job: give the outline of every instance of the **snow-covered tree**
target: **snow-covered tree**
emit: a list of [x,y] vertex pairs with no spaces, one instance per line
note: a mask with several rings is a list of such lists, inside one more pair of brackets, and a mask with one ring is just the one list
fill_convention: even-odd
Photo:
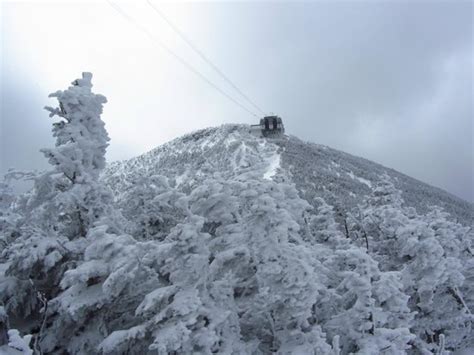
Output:
[[383,272],[368,251],[367,244],[370,237],[363,229],[356,224],[353,215],[349,215],[347,225],[341,231],[335,220],[333,209],[323,200],[319,198],[317,211],[310,220],[310,230],[314,239],[320,243],[321,257],[327,279],[324,297],[319,299],[315,306],[315,316],[330,339],[338,337],[342,353],[356,352],[362,354],[401,353],[410,348],[409,342],[414,338],[409,329],[413,316],[407,305],[408,296],[404,295],[400,272]]
[[354,246],[347,249],[337,250],[334,256],[326,262],[326,266],[332,271],[330,281],[330,288],[334,290],[334,299],[325,306],[333,307],[333,315],[325,322],[323,327],[330,336],[340,334],[340,341],[343,353],[373,354],[392,353],[401,353],[411,347],[409,344],[414,338],[409,329],[413,317],[407,305],[408,297],[403,292],[400,274],[395,272],[381,272],[377,264],[363,248]]
[[147,344],[148,349],[161,353],[244,353],[276,351],[287,353],[329,354],[331,349],[313,313],[315,304],[324,288],[317,272],[321,268],[312,251],[303,245],[299,227],[308,204],[298,198],[296,191],[291,187],[270,182],[249,181],[245,182],[210,180],[173,203],[188,216],[175,226],[151,258],[142,256],[141,260],[155,260],[156,272],[159,276],[156,288],[145,295],[135,311],[137,323],[132,327],[118,329],[109,334],[98,347],[107,353],[131,351]]
[[[239,127],[202,131],[138,158],[121,168],[120,162],[112,165],[116,176],[103,176],[108,138],[101,115],[105,97],[92,93],[91,74],[85,73],[66,90],[52,94],[59,102],[58,107],[46,109],[60,120],[54,124],[55,148],[42,150],[54,168],[45,173],[27,175],[35,184],[31,191],[15,197],[7,184],[0,184],[0,350],[44,353],[93,354],[311,354],[315,355],[364,354],[444,353],[471,344],[474,300],[474,250],[472,230],[455,222],[444,210],[435,207],[426,214],[405,206],[401,193],[388,175],[383,175],[368,197],[354,211],[345,210],[345,201],[335,201],[335,179],[314,188],[328,198],[298,190],[282,166],[271,180],[264,179],[270,160],[272,167],[285,140],[265,141],[243,135]],[[373,183],[352,173],[347,175],[362,183],[364,194]],[[139,168],[135,175],[124,170]]]
[[306,219],[309,227],[310,240],[307,240],[311,243],[318,243],[334,250],[339,248],[347,248],[350,242],[347,237],[341,231],[339,226],[335,219],[335,213],[333,207],[326,203],[324,199],[320,198],[316,198],[318,206],[315,212],[311,211],[309,218]]
[[154,324],[153,329],[154,339],[149,348],[163,354],[172,352],[185,353],[191,353],[196,352],[206,354],[219,352],[228,353],[242,351],[239,336],[239,325],[232,299],[233,295],[231,283],[225,280],[215,280],[210,273],[210,252],[207,246],[211,235],[201,232],[204,223],[203,218],[195,216],[189,216],[186,220],[175,227],[167,239],[172,245],[161,269],[169,280],[169,286],[155,291],[147,296],[137,309],[137,314],[149,314]]
[[304,200],[300,199],[294,187],[283,183],[249,181],[247,186],[243,187],[244,206],[248,205],[247,212],[244,216],[245,232],[247,236],[245,242],[249,247],[251,272],[248,276],[245,297],[238,301],[242,309],[241,324],[244,337],[248,339],[257,338],[260,343],[259,349],[264,353],[270,351],[313,353],[320,354],[328,353],[331,349],[326,340],[326,336],[314,318],[313,307],[318,300],[323,297],[324,287],[324,274],[318,274],[323,268],[317,259],[315,251],[305,245],[300,227],[303,223],[305,213],[310,207]]
[[380,263],[382,270],[402,272],[403,292],[410,297],[409,302],[410,309],[417,314],[410,330],[417,336],[413,343],[420,351],[437,349],[440,334],[446,335],[445,345],[447,349],[457,349],[471,334],[472,316],[461,292],[466,289],[463,262],[460,258],[461,250],[468,250],[466,238],[467,228],[462,227],[453,222],[449,222],[446,215],[438,209],[426,216],[419,215],[413,208],[404,207],[400,192],[396,189],[388,177],[383,177],[380,185],[375,188],[373,193],[361,207],[357,214],[362,217],[356,221],[357,231],[361,231],[369,238],[371,246],[369,253]]
[[46,108],[50,113],[50,117],[58,116],[63,119],[53,125],[53,134],[56,139],[56,148],[50,149],[42,149],[45,155],[58,173],[62,174],[72,183],[80,182],[90,176],[97,178],[99,173],[105,166],[105,154],[109,139],[104,123],[100,117],[103,110],[103,104],[107,102],[106,98],[102,95],[92,93],[92,73],[83,73],[81,79],[75,80],[67,90],[54,92],[49,96],[57,98],[60,106],[55,108],[47,106]]
[[185,219],[185,214],[177,205],[177,200],[184,195],[170,186],[167,177],[157,175],[151,177],[137,181],[126,191],[122,199],[123,202],[117,206],[127,220],[129,224],[127,229],[132,236],[139,240],[164,240],[172,228]]
[[[61,315],[51,329],[50,334],[66,331],[75,335],[62,345],[62,337],[52,336],[45,340],[45,344],[67,348],[71,353],[100,351],[107,353],[145,353],[149,351],[161,353],[177,352],[186,353],[197,351],[202,353],[244,351],[245,345],[241,341],[236,308],[232,310],[233,286],[232,279],[227,275],[220,276],[220,268],[216,268],[208,246],[212,236],[204,231],[206,219],[192,212],[207,213],[209,222],[219,220],[218,206],[225,206],[211,193],[208,199],[199,199],[207,191],[211,191],[216,184],[209,183],[210,188],[197,188],[190,196],[180,195],[165,183],[159,195],[164,202],[167,195],[171,207],[188,217],[173,227],[164,241],[154,239],[140,242],[127,235],[112,235],[105,226],[96,227],[88,233],[87,238],[92,242],[86,249],[84,262],[67,272],[61,283],[65,291],[51,302],[53,311]],[[222,202],[227,201],[227,196],[221,194]],[[190,201],[194,202],[194,208],[190,208]],[[87,325],[93,321],[94,329]],[[214,259],[221,262],[222,258],[218,256]]]
[[22,218],[14,208],[13,205],[16,199],[14,192],[9,183],[7,179],[2,182],[0,182],[0,251],[4,250],[12,241],[18,237],[19,233],[19,225]]
[[[89,227],[102,216],[112,200],[111,193],[96,183],[100,172],[105,166],[105,155],[109,139],[104,123],[101,118],[103,105],[107,100],[103,95],[92,93],[92,73],[83,73],[82,79],[76,79],[66,91],[57,91],[49,96],[58,99],[59,107],[45,107],[50,113],[50,117],[58,116],[61,120],[53,124],[53,134],[56,139],[56,147],[51,149],[43,149],[42,151],[54,167],[53,174],[55,189],[61,191],[55,197],[56,207],[63,212],[59,214],[59,221],[62,226],[61,231],[69,237],[85,236]],[[53,216],[48,215],[49,222],[57,220]]]
[[105,153],[109,138],[100,117],[105,97],[92,93],[91,73],[83,73],[82,79],[77,79],[66,91],[59,91],[51,95],[59,100],[59,108],[46,107],[51,116],[59,116],[61,120],[53,124],[53,134],[56,138],[56,148],[42,150],[53,166],[53,170],[35,176],[33,190],[22,197],[20,202],[22,209],[22,219],[19,227],[20,235],[11,242],[2,254],[4,269],[4,275],[0,281],[0,296],[13,320],[17,317],[24,319],[28,316],[31,330],[41,341],[45,320],[48,314],[48,301],[56,296],[60,291],[59,285],[64,273],[82,259],[83,251],[87,245],[86,234],[100,218],[108,220],[112,229],[117,228],[115,221],[119,221],[119,216],[111,209],[112,195],[98,180],[100,171],[105,167]]
[[[88,244],[84,252],[84,259],[65,273],[61,283],[62,292],[49,302],[49,313],[52,317],[48,323],[47,334],[42,340],[41,348],[51,352],[57,349],[64,349],[71,353],[96,353],[98,344],[111,333],[116,330],[134,327],[145,319],[135,314],[135,310],[146,294],[162,284],[157,268],[157,261],[162,253],[159,245],[150,242],[146,243],[138,242],[128,235],[118,235],[110,232],[105,223],[91,229],[86,236]],[[134,349],[139,353],[148,349],[143,334],[138,332],[134,338],[130,336],[126,346]]]

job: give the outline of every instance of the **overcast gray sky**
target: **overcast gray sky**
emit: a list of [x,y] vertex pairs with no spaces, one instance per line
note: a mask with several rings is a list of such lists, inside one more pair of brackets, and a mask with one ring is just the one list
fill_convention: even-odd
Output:
[[[469,201],[474,201],[473,92],[473,2],[386,1],[288,2],[198,2],[162,3],[153,1],[199,48],[263,109],[282,116],[289,134],[364,157],[446,190]],[[46,96],[51,92],[64,88],[83,71],[93,71],[94,90],[108,97],[103,117],[112,140],[108,153],[108,160],[125,159],[147,151],[171,139],[196,129],[228,123],[254,123],[255,118],[231,102],[186,68],[125,20],[106,2],[2,2],[1,7],[1,173],[11,166],[21,169],[41,169],[48,165],[38,150],[54,144],[50,132],[52,120],[41,107],[55,103]],[[145,2],[117,2],[127,13],[236,99],[243,100],[193,52]]]

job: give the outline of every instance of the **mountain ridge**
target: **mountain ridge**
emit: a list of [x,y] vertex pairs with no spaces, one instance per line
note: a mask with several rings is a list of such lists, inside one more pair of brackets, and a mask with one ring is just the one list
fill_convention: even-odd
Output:
[[[264,148],[256,151],[263,157],[259,162],[255,155],[248,154],[248,148],[258,149],[255,144],[248,144],[253,140],[259,144],[267,144],[279,153],[278,169],[287,171],[286,176],[276,174],[271,178],[289,180],[295,184],[302,198],[315,207],[314,199],[320,197],[335,208],[337,219],[341,222],[341,215],[361,202],[361,198],[368,195],[382,175],[386,174],[393,178],[395,187],[401,191],[406,206],[415,207],[418,212],[425,213],[433,206],[441,207],[455,220],[469,226],[473,223],[474,205],[440,188],[436,187],[381,164],[323,145],[302,140],[292,135],[285,135],[278,138],[269,138],[257,137],[250,132],[250,126],[241,124],[224,124],[224,125],[197,130],[176,138],[134,158],[108,164],[102,177],[118,196],[127,186],[116,177],[119,175],[131,184],[138,178],[159,172],[172,180],[177,179],[177,185],[187,178],[182,168],[173,169],[174,160],[180,162],[195,158],[195,164],[190,164],[199,169],[198,173],[205,175],[218,166],[212,165],[203,170],[198,168],[207,159],[212,160],[218,158],[220,153],[213,148],[234,154],[234,166],[220,167],[226,170],[245,170],[245,158],[249,168],[261,170],[263,166],[253,166],[267,162],[267,153]],[[190,148],[184,147],[191,142]],[[137,168],[136,172],[130,171]]]

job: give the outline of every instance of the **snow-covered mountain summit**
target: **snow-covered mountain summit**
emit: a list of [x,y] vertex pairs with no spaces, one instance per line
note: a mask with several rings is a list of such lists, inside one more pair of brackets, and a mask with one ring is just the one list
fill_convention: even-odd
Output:
[[173,185],[183,190],[191,189],[210,177],[243,180],[250,177],[257,179],[262,178],[270,179],[278,173],[277,169],[280,164],[281,144],[287,139],[274,139],[258,138],[251,134],[249,126],[239,125],[225,125],[219,128],[211,128],[202,130],[189,134],[165,144],[145,154],[127,161],[111,163],[104,174],[104,178],[111,183],[118,192],[133,184],[138,179],[157,174],[169,177]]
[[365,196],[369,195],[383,176],[389,176],[396,188],[400,190],[406,205],[414,207],[421,213],[425,213],[433,206],[438,206],[450,213],[451,217],[466,225],[473,225],[474,206],[470,203],[454,196],[441,189],[434,187],[376,163],[321,145],[302,141],[295,136],[285,136],[277,138],[265,138],[255,136],[247,125],[224,125],[219,127],[200,130],[176,139],[138,157],[126,161],[110,163],[102,177],[119,197],[139,180],[158,174],[169,178],[172,185],[183,191],[189,191],[210,177],[243,180],[250,176],[257,179],[269,179],[294,183],[301,197],[314,206],[318,196],[322,198],[335,209],[339,216],[359,204]]
[[60,120],[53,125],[56,147],[42,150],[52,166],[48,172],[28,175],[35,182],[32,190],[16,197],[6,181],[0,184],[0,348],[16,348],[31,354],[30,345],[40,354],[269,354],[318,355],[441,354],[473,346],[474,276],[474,234],[472,230],[472,206],[444,192],[363,159],[286,136],[263,139],[251,134],[248,125],[230,125],[194,132],[131,160],[105,165],[105,153],[109,140],[101,115],[105,97],[92,92],[91,73],[85,73],[66,90],[54,93],[60,104],[47,110]]
[[[163,324],[152,327],[166,350],[189,351],[217,333],[220,341],[208,343],[207,352],[266,354],[405,354],[443,353],[474,345],[472,329],[474,298],[474,252],[472,228],[472,205],[445,192],[375,163],[324,146],[304,142],[295,137],[283,136],[269,139],[255,136],[247,125],[225,125],[195,132],[174,140],[136,158],[110,164],[101,178],[114,192],[116,205],[127,221],[125,229],[137,240],[180,247],[162,261],[175,275],[172,281],[167,274],[162,285],[180,285],[178,293],[158,288],[159,296],[149,294],[143,307],[174,310]],[[219,325],[206,322],[199,332],[190,325],[202,317],[217,320],[224,309],[230,312]],[[119,340],[109,337],[103,342],[105,349],[117,349],[123,338],[132,336],[129,329]],[[184,303],[194,304],[196,308],[180,316]],[[179,292],[194,293],[191,299],[179,297]],[[191,332],[186,340],[177,340],[175,333],[183,335]],[[165,308],[169,295],[174,294],[174,300]],[[172,340],[164,340],[166,335],[174,334]]]

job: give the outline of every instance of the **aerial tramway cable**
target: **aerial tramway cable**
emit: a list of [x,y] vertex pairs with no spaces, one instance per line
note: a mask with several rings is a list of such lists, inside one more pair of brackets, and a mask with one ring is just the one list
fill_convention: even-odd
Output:
[[189,47],[197,53],[208,65],[224,79],[227,83],[249,103],[262,114],[265,115],[265,112],[250,99],[238,86],[215,65],[190,39],[176,26],[169,20],[169,18],[152,3],[151,0],[147,0],[147,2],[152,9],[171,27],[173,31],[177,33],[180,38],[189,45]]
[[177,54],[166,45],[157,37],[152,33],[145,27],[136,22],[133,18],[123,11],[118,5],[114,4],[111,0],[107,0],[110,6],[129,22],[137,27],[141,31],[147,35],[157,46],[163,49],[167,52],[189,70],[199,77],[224,96],[231,101],[255,117],[259,117],[258,115],[246,107],[224,91],[211,81],[203,74],[193,66],[184,59]]

